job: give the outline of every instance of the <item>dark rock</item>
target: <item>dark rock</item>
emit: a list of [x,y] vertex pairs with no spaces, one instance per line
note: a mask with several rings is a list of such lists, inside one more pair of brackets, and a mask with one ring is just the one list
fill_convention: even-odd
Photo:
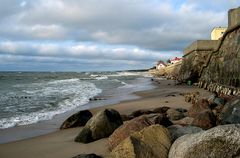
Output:
[[188,111],[188,115],[191,117],[194,117],[203,111],[208,110],[210,110],[210,106],[208,100],[204,99],[201,99],[196,102],[196,103],[192,105]]
[[79,111],[78,113],[74,114],[68,118],[68,119],[64,121],[60,128],[60,129],[64,129],[76,127],[85,126],[85,125],[90,118],[92,117],[92,113],[88,110],[83,110],[85,111]]
[[134,117],[130,115],[121,115],[122,121],[127,121],[133,119]]
[[182,113],[188,112],[187,111],[187,110],[183,108],[176,108],[176,110]]
[[167,117],[171,120],[178,120],[184,118],[184,114],[183,113],[178,111],[174,109],[168,109],[166,113],[167,113]]
[[167,112],[168,109],[170,109],[170,107],[162,106],[164,107],[161,107],[153,109],[153,113],[162,113],[162,114]]
[[210,96],[208,99],[208,101],[211,105],[212,104],[214,103],[214,99],[218,96],[216,95],[218,94],[214,93],[211,95]]
[[230,124],[232,125],[224,125],[213,128],[206,131],[200,132],[193,134],[189,134],[181,137],[176,140],[171,147],[170,151],[169,152],[169,158],[234,158],[239,158],[240,156],[240,125]]
[[143,115],[141,116],[145,116],[148,120],[154,124],[155,119],[160,115],[162,114],[157,113],[154,113],[150,114]]
[[169,126],[167,129],[169,130],[172,140],[173,143],[177,138],[178,138],[182,136],[187,134],[191,134],[203,131],[200,127],[192,126],[187,126],[175,125],[171,125],[173,126]]
[[217,106],[220,105],[224,105],[225,104],[225,100],[221,98],[217,97],[213,100],[213,103],[217,105]]
[[118,144],[126,138],[130,136],[132,134],[137,131],[139,131],[148,126],[152,125],[152,122],[144,115],[133,119],[129,121],[127,121],[113,132],[113,134],[109,137],[108,141],[110,149],[111,149],[115,148]]
[[161,114],[157,116],[154,120],[154,124],[158,124],[163,126],[166,127],[173,125],[174,124],[170,121],[166,115]]
[[150,110],[143,109],[135,111],[130,114],[131,116],[136,117],[147,114],[149,114],[154,113]]
[[202,112],[197,115],[194,119],[192,123],[192,125],[200,127],[204,129],[208,129],[213,127],[216,126],[216,118],[212,111],[210,110],[206,110]]
[[90,98],[89,101],[94,101],[103,100],[107,100],[105,98],[98,96],[92,98]]
[[236,97],[236,98],[232,100],[226,104],[225,105],[220,116],[220,117],[222,124],[236,124],[240,123],[240,97]]
[[92,131],[87,127],[83,127],[80,131],[77,137],[76,137],[74,141],[76,142],[89,143],[93,141],[94,141],[92,137]]
[[73,158],[102,158],[102,157],[95,154],[80,154],[80,155],[72,157]]
[[216,117],[216,125],[220,125],[221,124],[221,120],[220,116],[224,107],[223,105],[218,105],[220,106],[216,106],[212,111],[213,113]]
[[[116,128],[117,128],[123,124],[120,114],[115,110],[111,109],[106,109],[104,110],[99,112],[90,119],[87,123],[84,128],[84,130],[81,130],[79,134],[76,138],[75,141],[78,142],[90,142],[84,140],[94,140],[93,141],[110,136]],[[84,135],[86,135],[86,138],[84,138]],[[90,132],[91,134],[91,139],[90,138]],[[82,140],[84,141],[81,141]]]
[[225,100],[222,98],[216,97],[213,102],[217,105],[224,105],[225,104]]

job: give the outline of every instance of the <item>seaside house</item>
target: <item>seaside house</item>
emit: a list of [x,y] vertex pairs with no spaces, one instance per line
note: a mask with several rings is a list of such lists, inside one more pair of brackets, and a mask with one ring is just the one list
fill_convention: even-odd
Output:
[[179,62],[182,61],[182,58],[175,57],[175,58],[170,60],[171,64],[174,64]]
[[219,40],[223,35],[227,29],[227,27],[217,27],[213,28],[213,29],[211,33],[211,40]]
[[158,70],[166,67],[167,65],[162,61],[158,61],[157,66],[156,64],[156,69],[158,69]]

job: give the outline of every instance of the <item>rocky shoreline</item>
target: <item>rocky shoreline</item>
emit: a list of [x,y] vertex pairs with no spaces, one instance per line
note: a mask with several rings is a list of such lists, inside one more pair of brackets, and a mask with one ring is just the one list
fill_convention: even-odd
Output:
[[[84,143],[89,143],[104,138],[108,138],[108,147],[109,153],[103,156],[103,155],[88,154],[75,156],[74,158],[100,157],[115,158],[197,158],[195,157],[202,158],[209,157],[213,158],[228,157],[240,157],[240,97],[233,97],[224,98],[216,93],[214,93],[207,98],[202,98],[199,96],[199,92],[193,92],[182,94],[186,102],[192,103],[192,105],[189,109],[179,108],[174,108],[165,106],[152,109],[139,109],[128,115],[121,115],[118,111],[111,109],[106,109],[99,112],[93,116],[88,120],[75,138],[75,142]],[[82,120],[82,116],[80,115],[71,121],[76,122]],[[85,113],[90,113],[90,111],[85,111]],[[69,123],[73,124],[68,121],[63,124]],[[160,80],[154,80],[158,82]]]
[[[234,96],[228,97],[223,97],[215,93],[211,93],[195,86],[190,86],[170,80],[157,78],[152,81],[157,87],[152,90],[144,91],[136,93],[143,98],[137,100],[127,101],[118,104],[101,107],[95,109],[80,111],[68,118],[62,125],[60,130],[54,133],[38,137],[6,144],[0,145],[0,157],[22,157],[29,158],[33,156],[41,158],[63,158],[68,157],[81,158],[102,157],[113,158],[117,157],[150,158],[156,158],[169,157],[173,158],[190,157],[214,157],[218,158],[220,154],[226,157],[239,157],[240,128],[239,125],[239,111],[240,99]],[[207,152],[202,154],[203,150]]]

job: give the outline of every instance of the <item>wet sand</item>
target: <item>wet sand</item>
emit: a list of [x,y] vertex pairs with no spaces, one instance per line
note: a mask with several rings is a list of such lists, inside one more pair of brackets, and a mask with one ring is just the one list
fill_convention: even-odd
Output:
[[[0,158],[33,158],[68,158],[84,153],[93,153],[104,156],[109,152],[107,145],[107,138],[103,139],[87,144],[77,143],[73,141],[78,133],[80,128],[71,129],[63,130],[37,137],[0,145]],[[151,109],[163,106],[167,106],[172,107],[179,108],[179,107],[188,109],[192,105],[185,102],[183,96],[179,93],[193,92],[198,91],[202,97],[207,97],[210,93],[202,89],[196,87],[183,85],[175,85],[174,81],[168,80],[163,80],[155,89],[135,93],[142,98],[136,100],[124,101],[117,104],[105,106],[97,108],[91,109],[92,112],[95,113],[103,109],[108,108],[112,108],[118,110],[122,114],[129,114],[135,110],[144,109]]]

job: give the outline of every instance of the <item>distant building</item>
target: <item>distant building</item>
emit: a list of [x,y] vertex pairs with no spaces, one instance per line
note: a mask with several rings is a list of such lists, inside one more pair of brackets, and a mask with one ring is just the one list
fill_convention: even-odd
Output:
[[182,61],[182,58],[175,57],[175,58],[170,60],[172,65],[173,64],[174,64],[180,61]]
[[223,35],[227,29],[227,27],[216,27],[212,30],[211,35],[211,40],[219,40]]
[[156,69],[161,69],[166,67],[167,65],[162,61],[158,61],[157,66],[156,64]]

